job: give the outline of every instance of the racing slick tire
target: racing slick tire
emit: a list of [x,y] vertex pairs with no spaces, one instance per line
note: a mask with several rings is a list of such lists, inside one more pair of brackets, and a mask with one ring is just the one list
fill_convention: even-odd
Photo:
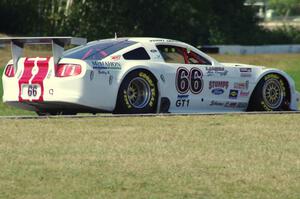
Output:
[[149,72],[145,70],[137,70],[128,74],[123,81],[119,89],[116,107],[114,113],[123,114],[138,114],[153,113],[156,111],[158,96],[157,82],[153,75]]
[[289,92],[289,88],[286,80],[281,76],[277,74],[273,73],[272,74],[268,74],[261,79],[257,85],[251,97],[248,108],[248,111],[289,111],[289,97],[290,99]]

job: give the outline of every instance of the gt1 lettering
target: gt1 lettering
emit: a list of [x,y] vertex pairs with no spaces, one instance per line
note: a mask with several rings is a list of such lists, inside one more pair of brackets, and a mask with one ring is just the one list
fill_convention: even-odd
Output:
[[203,88],[203,79],[202,81],[203,74],[201,70],[197,68],[192,68],[189,72],[189,70],[183,67],[179,67],[176,74],[176,82],[175,82],[178,93],[183,94],[187,93],[189,90],[194,94],[200,94]]
[[176,101],[176,107],[189,107],[190,100],[188,99],[180,99]]

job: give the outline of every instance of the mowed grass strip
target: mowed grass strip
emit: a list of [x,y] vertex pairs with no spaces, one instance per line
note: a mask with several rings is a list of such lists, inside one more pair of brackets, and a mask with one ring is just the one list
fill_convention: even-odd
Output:
[[225,116],[197,116],[113,118],[67,119],[14,120],[0,120],[0,198],[164,198],[273,198],[300,198],[300,115],[227,115]]

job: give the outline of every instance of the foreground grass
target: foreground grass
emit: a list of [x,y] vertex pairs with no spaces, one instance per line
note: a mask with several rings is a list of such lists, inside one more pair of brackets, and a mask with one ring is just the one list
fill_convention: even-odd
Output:
[[0,198],[165,198],[296,198],[300,198],[300,117],[296,115],[285,115],[239,116],[229,115],[225,116],[154,117],[74,119],[9,120],[0,120]]

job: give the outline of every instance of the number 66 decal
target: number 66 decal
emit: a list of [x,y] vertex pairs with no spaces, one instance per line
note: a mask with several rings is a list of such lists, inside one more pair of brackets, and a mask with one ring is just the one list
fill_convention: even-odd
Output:
[[186,93],[190,90],[193,94],[200,94],[203,88],[203,79],[202,81],[203,74],[201,70],[197,68],[192,68],[189,72],[189,70],[183,67],[179,67],[177,70],[175,83],[177,91],[181,94],[185,94]]

